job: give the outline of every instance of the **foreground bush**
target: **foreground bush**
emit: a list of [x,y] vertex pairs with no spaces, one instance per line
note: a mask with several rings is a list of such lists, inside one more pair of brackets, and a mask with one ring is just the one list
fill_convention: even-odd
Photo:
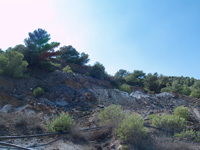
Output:
[[177,107],[174,111],[174,115],[185,119],[185,120],[189,120],[188,119],[190,116],[190,111],[188,110],[189,109],[183,106],[181,106]]
[[123,140],[125,142],[132,143],[130,144],[138,145],[142,144],[145,139],[146,138],[148,133],[148,129],[144,127],[144,121],[140,115],[134,113],[132,114],[121,122],[116,130],[117,137],[118,135],[122,141]]
[[28,63],[25,61],[23,61],[24,55],[19,52],[14,51],[10,50],[9,50],[6,52],[1,53],[0,58],[0,75],[12,76],[15,77],[24,77],[24,73],[27,69]]
[[185,126],[185,119],[175,115],[166,115],[162,116],[156,115],[150,115],[149,118],[152,123],[153,127],[154,126],[168,130],[172,132],[179,132],[183,130]]
[[98,116],[100,120],[100,123],[104,125],[111,125],[115,127],[117,126],[119,122],[123,120],[125,116],[125,114],[123,114],[123,111],[121,106],[117,105],[113,105],[115,104],[111,105],[103,110],[103,111],[100,112]]
[[38,88],[34,89],[33,94],[35,97],[39,97],[43,95],[44,93],[44,89],[40,88],[42,87],[36,87]]
[[72,75],[73,72],[70,67],[70,66],[67,65],[67,66],[62,69],[64,72],[71,73]]
[[47,123],[46,127],[49,132],[67,132],[71,130],[71,129],[74,125],[74,123],[72,117],[67,113],[63,113],[61,114],[53,120],[52,121],[52,122]]

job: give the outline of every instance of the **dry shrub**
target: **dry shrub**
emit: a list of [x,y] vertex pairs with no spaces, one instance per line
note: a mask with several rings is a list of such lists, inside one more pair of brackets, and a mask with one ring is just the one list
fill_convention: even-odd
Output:
[[[27,114],[26,112],[8,113],[0,112],[0,118],[1,118],[0,122],[0,126],[2,126],[0,129],[0,134],[3,135],[11,135],[16,134],[14,135],[21,134],[25,134],[40,133],[44,131],[43,122],[43,118],[37,114],[35,113],[31,115],[32,114]],[[5,127],[9,127],[8,131],[7,128]],[[2,127],[4,126],[5,128]]]
[[[28,125],[28,121],[29,121],[26,115],[23,115],[23,117],[20,113],[19,115],[20,117],[18,121],[17,119],[17,122],[15,124],[16,127],[26,127]],[[33,123],[32,125],[34,125]]]
[[156,141],[156,146],[155,150],[197,150],[200,149],[191,143],[189,143],[181,141],[174,141],[174,139],[169,137],[167,137],[163,135],[161,136],[160,136],[155,139]]
[[88,143],[87,134],[87,133],[80,130],[80,128],[75,126],[75,128],[74,126],[71,130],[71,134],[70,132],[72,139],[72,141],[75,143],[80,144],[84,143]]
[[103,127],[105,128],[102,128],[94,130],[82,131],[82,133],[87,140],[92,141],[103,141],[110,137],[112,134],[112,129],[107,127]]

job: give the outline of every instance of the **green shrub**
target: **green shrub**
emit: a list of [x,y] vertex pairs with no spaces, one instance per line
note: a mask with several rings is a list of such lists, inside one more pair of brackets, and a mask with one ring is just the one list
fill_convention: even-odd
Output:
[[39,97],[43,95],[44,93],[44,89],[40,88],[42,87],[36,87],[38,88],[34,89],[33,94],[35,97]]
[[121,122],[116,130],[117,137],[118,135],[122,141],[127,142],[135,145],[139,145],[143,143],[142,141],[146,138],[148,133],[148,129],[144,127],[144,121],[140,115],[133,113],[128,117],[126,118]]
[[120,90],[123,91],[130,93],[131,92],[130,85],[126,84],[122,84],[120,87]]
[[100,112],[98,116],[100,120],[100,123],[104,125],[111,125],[115,127],[117,126],[119,122],[123,120],[125,118],[125,114],[123,114],[123,110],[122,110],[121,106],[117,105],[113,105],[115,104],[111,105],[103,110],[103,111]]
[[196,137],[195,141],[198,142],[200,142],[200,131],[197,131],[196,133]]
[[129,149],[128,145],[124,145],[124,143],[121,148],[121,150],[129,150]]
[[190,130],[186,130],[180,133],[176,133],[175,136],[181,138],[179,139],[183,139],[192,140],[192,141],[196,139],[196,134],[192,129]]
[[185,119],[185,120],[189,120],[188,119],[190,116],[190,111],[188,110],[189,109],[183,106],[181,106],[177,107],[174,111],[174,115],[177,116],[178,116]]
[[0,75],[10,76],[17,77],[24,77],[24,73],[27,69],[28,63],[25,61],[23,61],[24,56],[20,52],[12,51],[14,50],[9,50],[0,54]]
[[46,127],[49,132],[69,132],[74,125],[74,122],[71,116],[67,113],[61,113],[60,115],[53,120],[51,122],[47,123]]
[[149,118],[152,123],[152,125],[160,128],[163,128],[172,132],[179,132],[183,130],[185,126],[185,119],[178,116],[172,115],[166,115],[162,116],[156,115],[150,115]]
[[180,133],[175,134],[175,136],[180,138],[181,139],[185,139],[196,142],[200,142],[200,131],[195,131],[191,129],[192,130],[186,130]]
[[73,72],[70,67],[70,66],[67,65],[67,66],[63,68],[63,71],[69,73],[71,73],[72,75]]

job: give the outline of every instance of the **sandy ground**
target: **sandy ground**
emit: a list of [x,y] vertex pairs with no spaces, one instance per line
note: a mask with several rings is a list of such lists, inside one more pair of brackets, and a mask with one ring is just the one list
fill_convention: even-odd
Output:
[[[32,147],[32,149],[37,150],[85,150],[87,149],[86,146],[77,145],[71,142],[61,138],[54,142],[50,144],[44,146],[40,146],[41,145],[52,142],[53,141],[57,139],[58,138],[50,138],[44,137],[46,138],[39,138],[23,139],[19,139],[7,140],[3,141],[9,143],[14,144],[19,146],[28,147],[28,148],[32,146],[37,146],[39,147]],[[0,148],[0,149],[4,149],[5,148]]]

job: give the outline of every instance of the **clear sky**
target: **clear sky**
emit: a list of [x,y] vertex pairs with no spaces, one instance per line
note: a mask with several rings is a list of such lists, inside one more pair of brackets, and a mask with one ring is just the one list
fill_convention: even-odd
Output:
[[109,0],[0,0],[0,47],[4,50],[9,47],[13,47],[18,44],[23,44],[23,40],[28,36],[28,32],[31,32],[38,28],[42,28],[51,34],[52,41],[57,41],[61,43],[61,46],[67,45],[71,45],[76,48],[79,52],[85,52],[89,54],[90,58],[90,64],[94,64],[97,60],[104,65],[108,73],[113,75],[120,69],[125,69],[131,72],[134,70],[142,70],[146,73],[152,73],[157,72],[160,74],[176,76],[186,76],[193,77],[200,79],[200,15],[200,0]]

